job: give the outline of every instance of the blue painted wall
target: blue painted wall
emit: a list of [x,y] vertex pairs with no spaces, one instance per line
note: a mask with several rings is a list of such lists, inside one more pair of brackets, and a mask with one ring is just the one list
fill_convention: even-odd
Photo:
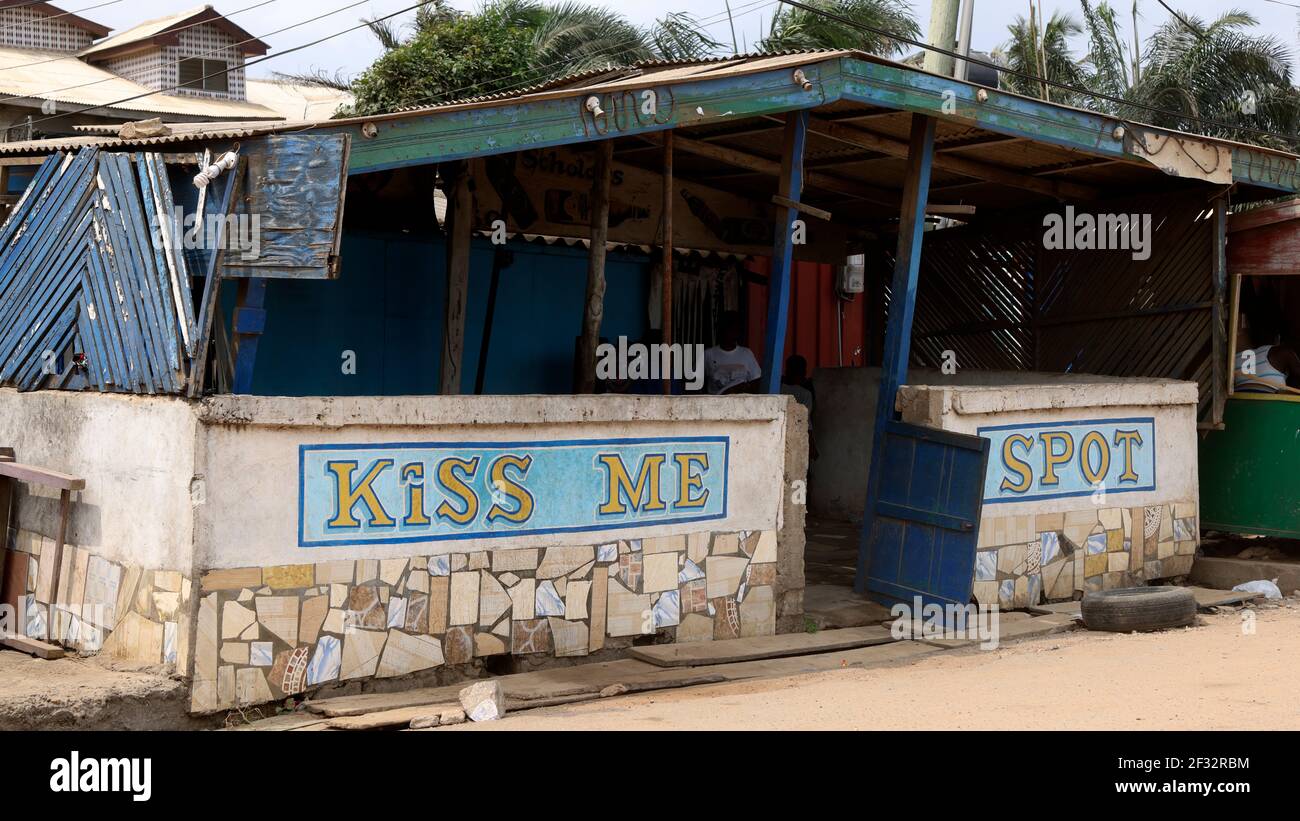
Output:
[[[344,232],[341,277],[334,281],[271,280],[268,287],[266,329],[259,346],[253,389],[257,395],[435,395],[439,390],[446,277],[443,237],[417,238],[410,235]],[[484,388],[486,394],[570,394],[573,380],[573,351],[582,316],[587,250],[514,242],[514,264],[502,271]],[[640,338],[646,329],[650,261],[645,255],[611,254],[607,263],[607,297],[602,336]],[[490,283],[494,246],[477,239],[472,251],[462,393],[474,392]],[[342,374],[343,351],[356,352],[357,374]],[[227,293],[225,317],[231,316],[234,295]]]

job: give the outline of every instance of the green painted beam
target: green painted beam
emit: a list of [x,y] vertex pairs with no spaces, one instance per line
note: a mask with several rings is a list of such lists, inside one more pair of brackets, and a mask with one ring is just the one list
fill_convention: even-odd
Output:
[[[844,97],[849,100],[944,118],[960,120],[992,132],[1030,139],[1113,159],[1146,161],[1131,148],[1131,141],[1116,137],[1116,127],[1131,128],[1125,121],[1106,115],[1047,103],[985,88],[985,101],[978,100],[980,87],[958,81],[880,63],[846,58],[842,70]],[[1233,181],[1291,192],[1300,191],[1300,161],[1296,157],[1244,146],[1233,147]]]
[[[803,69],[812,87],[807,90],[793,80],[796,65],[745,76],[706,79],[672,85],[657,85],[600,95],[600,106],[606,115],[596,119],[585,107],[590,94],[583,93],[528,103],[432,112],[422,115],[372,120],[378,132],[367,138],[358,124],[329,129],[353,134],[349,173],[353,174],[591,141],[609,137],[633,136],[688,126],[723,123],[744,118],[811,108],[839,99],[839,60],[811,60]],[[654,92],[655,109],[647,115],[645,92]]]
[[[353,137],[349,173],[354,174],[540,148],[581,143],[603,138],[642,135],[671,129],[807,109],[846,100],[969,123],[990,132],[1042,142],[1114,160],[1144,160],[1116,130],[1129,124],[1110,116],[1052,104],[888,64],[846,57],[818,60],[811,54],[809,63],[801,67],[812,86],[807,90],[794,81],[794,65],[743,76],[708,77],[599,95],[604,116],[596,118],[585,108],[589,95],[581,92],[527,103],[504,101],[499,105],[429,111],[422,114],[377,117],[367,123],[377,130],[368,138],[358,123],[320,130],[349,132]],[[1292,193],[1300,190],[1300,160],[1292,156],[1241,146],[1233,148],[1233,180]],[[647,92],[655,92],[656,109],[649,115],[643,109]]]

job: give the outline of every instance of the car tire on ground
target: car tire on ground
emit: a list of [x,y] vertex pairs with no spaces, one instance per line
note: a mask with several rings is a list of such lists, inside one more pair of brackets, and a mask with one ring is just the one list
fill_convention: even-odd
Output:
[[1091,630],[1118,632],[1151,631],[1191,625],[1195,620],[1197,605],[1191,591],[1184,588],[1166,586],[1129,588],[1087,593],[1081,603],[1082,618],[1086,627]]

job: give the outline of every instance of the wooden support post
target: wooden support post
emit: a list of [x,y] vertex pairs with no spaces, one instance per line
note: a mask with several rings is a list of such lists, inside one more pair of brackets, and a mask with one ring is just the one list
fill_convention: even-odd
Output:
[[879,480],[882,448],[886,424],[893,419],[898,388],[907,379],[912,327],[924,229],[924,222],[932,165],[936,124],[933,118],[913,114],[912,119],[910,146],[898,235],[898,246],[891,293],[880,384],[874,424],[873,446],[855,583],[855,590],[860,594],[866,593],[867,551],[874,522]]
[[474,395],[482,395],[484,391],[486,373],[500,281],[502,271],[513,263],[513,253],[503,248],[498,247],[494,254],[489,290],[475,383]]
[[226,178],[219,214],[224,218],[217,222],[215,235],[210,238],[214,246],[207,261],[207,269],[204,274],[205,285],[197,323],[198,340],[195,346],[195,356],[191,363],[189,396],[193,398],[202,395],[207,374],[207,357],[213,334],[213,322],[219,307],[220,294],[223,277],[222,263],[224,259],[228,221],[227,217],[233,212],[241,192],[247,161],[242,156]]
[[1211,314],[1212,322],[1212,402],[1210,424],[1217,426],[1222,425],[1228,390],[1228,381],[1232,379],[1233,368],[1228,368],[1225,374],[1225,365],[1232,357],[1236,342],[1227,338],[1227,327],[1225,321],[1225,304],[1227,285],[1226,241],[1227,231],[1227,199],[1226,194],[1213,199],[1212,237],[1212,277],[1214,297]]
[[[768,285],[768,304],[762,380],[766,394],[776,394],[780,392],[790,302],[795,224],[800,215],[795,207],[779,208],[775,232],[775,239]],[[810,114],[806,110],[788,114],[784,138],[784,150],[778,196],[792,203],[798,203],[802,194],[804,153]]]
[[[674,302],[673,279],[673,262],[674,246],[673,242],[674,208],[674,132],[670,130],[664,133],[663,152],[663,232],[662,255],[661,312],[662,343],[670,346],[673,342],[673,312]],[[663,376],[663,393],[671,396],[673,383],[671,371]]]
[[590,244],[581,338],[579,344],[578,394],[590,394],[595,392],[596,349],[598,345],[603,317],[606,286],[605,275],[613,146],[611,139],[597,142],[590,210]]
[[443,168],[448,203],[446,261],[446,304],[440,386],[441,395],[459,395],[461,391],[465,320],[468,299],[470,255],[472,240],[473,213],[472,172],[469,163],[457,163]]
[[263,278],[240,279],[238,285],[237,302],[232,327],[233,339],[234,379],[231,391],[236,394],[251,394],[255,364],[259,340],[265,328],[265,296],[268,282]]

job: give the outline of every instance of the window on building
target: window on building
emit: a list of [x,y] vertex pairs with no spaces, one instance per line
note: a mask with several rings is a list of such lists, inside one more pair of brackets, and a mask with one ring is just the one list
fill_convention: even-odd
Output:
[[192,58],[186,58],[179,61],[179,83],[182,88],[189,88],[212,92],[229,93],[229,83],[227,71],[229,67],[227,61]]

